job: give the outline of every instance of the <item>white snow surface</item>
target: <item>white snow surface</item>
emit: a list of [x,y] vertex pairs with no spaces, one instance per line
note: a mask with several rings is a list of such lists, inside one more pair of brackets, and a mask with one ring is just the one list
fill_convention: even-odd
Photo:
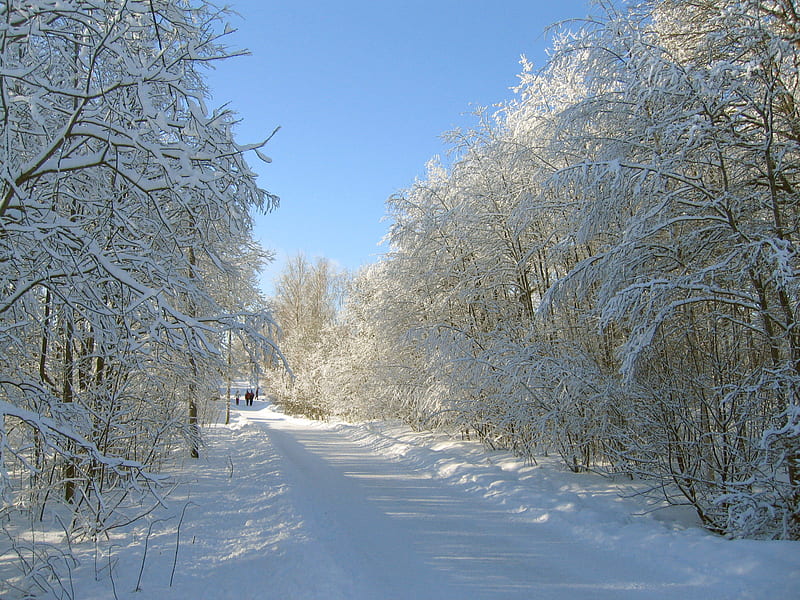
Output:
[[[800,542],[721,539],[699,528],[688,511],[673,508],[655,511],[638,495],[636,483],[568,472],[556,459],[542,459],[532,466],[505,452],[490,452],[477,443],[439,434],[417,433],[398,423],[343,424],[314,422],[284,415],[265,402],[237,407],[232,425],[206,429],[208,445],[200,461],[182,463],[179,486],[170,496],[169,514],[153,514],[145,555],[146,522],[139,522],[134,542],[112,539],[73,548],[81,563],[71,572],[75,600],[144,599],[318,600],[628,599],[800,599]],[[107,565],[113,565],[113,590]],[[141,572],[140,591],[134,591]]]

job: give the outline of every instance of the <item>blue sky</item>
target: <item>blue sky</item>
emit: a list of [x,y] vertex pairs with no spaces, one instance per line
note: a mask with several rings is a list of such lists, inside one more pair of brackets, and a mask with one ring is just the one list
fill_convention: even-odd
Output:
[[450,129],[475,123],[469,115],[476,106],[488,106],[511,98],[523,53],[539,67],[551,42],[544,33],[547,26],[565,19],[585,17],[590,11],[587,0],[505,0],[501,2],[470,0],[338,0],[229,0],[228,5],[239,14],[229,20],[238,31],[227,38],[230,46],[248,49],[252,55],[223,61],[208,75],[215,106],[228,102],[241,118],[236,137],[243,144],[263,139],[279,125],[281,129],[264,150],[274,161],[265,165],[253,157],[251,163],[259,174],[260,185],[282,198],[278,210],[256,218],[256,237],[265,247],[276,251],[277,261],[263,274],[263,287],[270,294],[272,281],[287,257],[302,251],[310,258],[325,256],[348,270],[376,260],[385,248],[378,245],[388,226],[384,221],[385,199],[423,177],[427,160],[448,150],[440,136]]

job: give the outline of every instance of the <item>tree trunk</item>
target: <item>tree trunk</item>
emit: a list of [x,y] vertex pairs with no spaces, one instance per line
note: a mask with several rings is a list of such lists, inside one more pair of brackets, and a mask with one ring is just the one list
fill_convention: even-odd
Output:
[[194,396],[195,392],[195,386],[191,385],[189,393],[188,408],[188,421],[191,435],[190,444],[190,458],[199,458],[199,431],[198,422],[197,407]]
[[225,399],[226,411],[225,423],[227,426],[230,422],[230,409],[231,387],[231,375],[232,349],[231,345],[232,341],[232,333],[229,329],[227,355],[227,391]]
[[[197,387],[196,383],[198,374],[196,362],[193,356],[190,356],[190,360],[192,376],[188,389],[188,422],[190,437],[190,458],[199,458],[199,440],[200,436],[199,431],[197,405],[196,401]],[[189,247],[188,252],[189,266],[190,264],[189,279],[195,279],[196,256],[193,248]],[[189,314],[194,317],[195,313],[194,307],[190,303]]]
[[[74,375],[74,358],[72,349],[74,332],[71,310],[65,308],[64,343],[63,377],[62,402],[66,404],[72,404],[74,397],[73,381]],[[69,451],[65,457],[65,463],[63,471],[64,481],[64,500],[69,503],[73,502],[75,494],[75,487],[76,467],[74,457],[70,456]]]

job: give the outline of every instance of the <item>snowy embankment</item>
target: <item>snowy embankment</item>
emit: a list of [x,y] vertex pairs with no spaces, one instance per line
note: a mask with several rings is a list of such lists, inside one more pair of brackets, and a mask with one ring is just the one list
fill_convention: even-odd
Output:
[[524,598],[547,599],[800,599],[800,543],[720,539],[697,527],[688,511],[652,511],[631,483],[566,472],[554,459],[529,466],[505,452],[486,452],[479,444],[411,430],[396,424],[327,424],[286,417],[262,402],[252,407],[239,407],[232,426],[209,428],[207,451],[199,462],[186,461],[179,475],[182,482],[170,495],[170,509],[136,524],[134,538],[117,537],[72,549],[81,563],[62,579],[76,600],[139,599],[331,600]]

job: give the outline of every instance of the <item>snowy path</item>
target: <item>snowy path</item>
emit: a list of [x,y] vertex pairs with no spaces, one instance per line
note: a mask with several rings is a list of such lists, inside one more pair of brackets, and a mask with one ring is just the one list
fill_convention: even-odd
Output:
[[[646,599],[800,599],[800,544],[788,542],[725,541],[675,522],[630,514],[640,505],[619,499],[606,480],[561,472],[551,466],[527,467],[504,453],[485,454],[479,446],[392,428],[319,424],[284,416],[260,405],[241,409],[235,425],[208,430],[209,447],[191,483],[172,497],[177,511],[188,501],[173,586],[168,586],[176,544],[176,518],[153,530],[140,592],[133,593],[143,554],[142,544],[112,550],[117,599],[309,600]],[[81,599],[110,598],[106,581],[95,582],[84,573],[80,578]]]
[[681,585],[667,595],[658,595],[672,584],[645,566],[631,562],[623,565],[600,549],[587,548],[583,540],[564,537],[558,529],[522,517],[494,502],[469,495],[442,481],[410,470],[408,465],[391,461],[330,431],[298,428],[279,420],[271,422],[269,437],[284,462],[296,505],[301,515],[335,561],[339,577],[332,577],[329,597],[338,597],[337,587],[354,579],[355,590],[348,590],[345,598],[574,598],[591,589],[591,597],[599,599],[686,597],[687,586]]

